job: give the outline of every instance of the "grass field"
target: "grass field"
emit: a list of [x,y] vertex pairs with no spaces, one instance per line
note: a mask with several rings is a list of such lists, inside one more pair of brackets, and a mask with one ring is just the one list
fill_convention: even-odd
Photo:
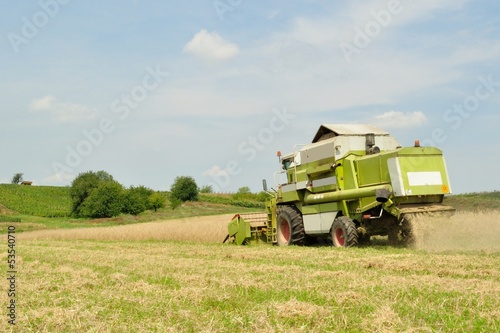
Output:
[[21,252],[22,262],[19,272],[18,332],[330,332],[498,332],[500,321],[500,278],[498,270],[500,259],[497,255],[481,253],[437,254],[384,247],[338,250],[327,247],[322,248],[235,247],[216,244],[145,241],[26,241]]
[[[1,201],[0,215],[21,218],[22,222],[0,222],[0,232],[6,233],[7,226],[16,226],[17,275],[16,284],[17,324],[13,330],[7,323],[7,315],[0,324],[0,332],[357,332],[500,332],[500,227],[499,198],[497,194],[449,197],[446,201],[459,209],[451,218],[419,218],[414,220],[416,242],[413,248],[390,247],[385,238],[374,238],[371,246],[341,250],[328,246],[302,247],[279,247],[267,245],[237,246],[220,244],[227,231],[227,224],[234,213],[251,211],[256,209],[214,203],[228,198],[210,200],[215,202],[186,203],[174,211],[168,208],[135,216],[90,220],[33,216],[36,200],[26,199],[29,205],[23,209],[22,193],[33,197],[38,190],[12,193],[13,186],[7,185],[11,198]],[[7,305],[8,280],[1,279],[0,304]],[[7,236],[1,236],[4,250],[0,250],[0,259],[7,271]],[[57,197],[42,188],[46,196]]]
[[454,195],[445,197],[444,204],[453,206],[460,211],[465,211],[489,210],[493,209],[496,210],[500,210],[500,191],[495,191],[493,192],[473,193]]
[[[0,184],[0,204],[9,209],[10,211],[25,215],[31,215],[43,217],[66,217],[70,215],[71,207],[71,202],[69,194],[70,187],[40,186],[24,186],[13,184]],[[0,208],[0,214],[4,213]]]
[[[230,215],[171,220],[111,227],[63,230],[42,230],[18,235],[18,332],[348,332],[498,332],[500,327],[500,220],[498,212],[459,213],[451,218],[418,221],[417,248],[397,248],[388,246],[384,239],[376,239],[370,247],[338,249],[327,246],[309,247],[281,247],[262,245],[242,247],[221,244]],[[5,305],[7,294],[0,292],[1,303]],[[464,232],[450,230],[459,225]]]

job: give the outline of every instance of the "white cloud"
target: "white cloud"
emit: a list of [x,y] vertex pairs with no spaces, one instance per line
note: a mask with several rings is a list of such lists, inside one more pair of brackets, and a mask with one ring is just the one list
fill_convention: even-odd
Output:
[[424,113],[420,111],[408,112],[406,113],[398,111],[389,111],[379,115],[375,116],[370,119],[368,123],[384,128],[402,128],[417,127],[423,125],[427,123],[427,119]]
[[221,169],[219,166],[215,165],[213,165],[210,169],[206,170],[203,174],[204,176],[221,177],[221,176],[225,177],[229,177],[229,173],[225,169]]
[[194,36],[192,40],[187,43],[184,48],[184,52],[190,53],[205,60],[224,60],[229,59],[237,55],[240,51],[238,46],[225,40],[216,32],[209,32],[205,29],[203,29]]
[[81,121],[92,120],[96,118],[96,111],[85,106],[73,103],[62,102],[58,102],[56,98],[50,94],[41,98],[32,101],[29,106],[32,111],[37,112],[48,112],[56,122],[60,123],[77,122]]
[[34,100],[30,105],[31,108],[36,111],[44,110],[48,110],[53,106],[55,99],[56,98],[50,95],[48,95],[36,100]]

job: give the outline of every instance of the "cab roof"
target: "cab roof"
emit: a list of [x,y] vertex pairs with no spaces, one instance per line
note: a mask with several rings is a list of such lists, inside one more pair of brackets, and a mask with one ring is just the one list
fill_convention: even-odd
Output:
[[363,136],[367,134],[373,134],[377,136],[389,136],[390,134],[376,127],[371,125],[361,124],[322,124],[313,139],[312,143],[318,142],[324,140],[337,136]]

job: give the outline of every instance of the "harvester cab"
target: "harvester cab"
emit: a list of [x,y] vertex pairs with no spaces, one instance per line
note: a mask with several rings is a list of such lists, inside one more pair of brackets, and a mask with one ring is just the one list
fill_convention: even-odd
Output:
[[[350,124],[340,125],[325,124],[320,126],[311,143],[284,155],[279,155],[282,170],[275,174],[276,192],[266,204],[266,216],[261,219],[262,228],[254,232],[254,237],[280,245],[303,244],[314,238],[328,239],[336,246],[354,246],[377,235],[388,236],[391,242],[411,242],[413,238],[410,220],[413,215],[449,212],[454,210],[442,204],[444,195],[452,192],[442,151],[434,147],[423,147],[417,142],[412,147],[403,147],[390,134],[371,125]],[[265,233],[266,237],[255,237],[258,233]]]

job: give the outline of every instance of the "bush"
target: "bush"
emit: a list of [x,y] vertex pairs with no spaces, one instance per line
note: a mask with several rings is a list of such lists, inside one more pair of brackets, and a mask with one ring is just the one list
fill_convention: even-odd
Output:
[[148,209],[153,209],[150,204],[149,197],[155,192],[150,189],[143,186],[133,187],[133,186],[126,190],[125,192],[123,204],[123,213],[137,215],[143,212]]
[[198,201],[198,187],[195,181],[192,177],[186,176],[181,176],[175,178],[174,182],[171,188],[170,201],[177,199],[182,202],[189,201]]
[[113,180],[109,180],[100,182],[97,187],[92,190],[81,206],[79,215],[94,218],[102,218],[118,216],[122,212],[124,192],[122,185]]
[[183,202],[179,199],[170,195],[169,202],[170,200],[170,206],[172,210],[174,210],[179,207],[182,203]]

